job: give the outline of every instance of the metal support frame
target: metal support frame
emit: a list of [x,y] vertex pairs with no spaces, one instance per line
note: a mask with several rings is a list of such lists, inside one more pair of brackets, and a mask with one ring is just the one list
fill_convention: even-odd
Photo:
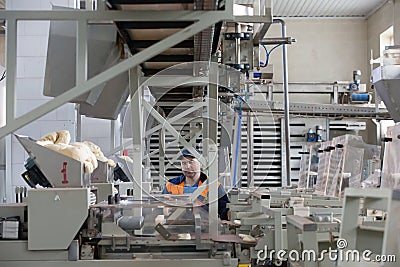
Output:
[[[166,121],[170,124],[179,120],[197,110],[200,108],[205,106],[207,104],[203,102],[196,102],[198,103],[193,103],[193,106],[190,108],[180,113],[173,117],[167,119]],[[149,136],[155,132],[163,128],[165,126],[162,124],[160,124],[146,131],[146,136]]]
[[217,63],[213,63],[217,60],[214,57],[210,67],[209,83],[207,92],[208,96],[208,108],[207,112],[208,116],[208,125],[207,134],[208,150],[207,161],[209,165],[209,176],[208,180],[209,188],[209,231],[210,235],[214,236],[218,236],[218,188],[217,184],[219,175],[218,174],[218,152],[217,141],[218,119],[218,81],[219,71]]
[[159,132],[159,184],[160,186],[164,186],[165,177],[165,173],[166,169],[165,166],[165,150],[166,146],[165,141],[165,131],[162,127]]
[[[285,151],[286,185],[290,186],[291,183],[290,174],[291,169],[290,164],[290,134],[289,111],[289,93],[288,70],[287,57],[286,44],[282,45],[283,69],[284,94],[284,118],[285,116],[284,125],[285,123],[284,132],[284,138],[286,146],[285,147]],[[283,20],[279,19],[274,19],[273,22],[281,24],[282,38],[286,38],[286,24]],[[282,179],[283,181],[283,176]]]
[[75,128],[76,132],[76,136],[75,141],[79,142],[82,141],[82,116],[79,112],[79,108],[80,104],[75,104],[76,120],[76,126]]
[[[7,55],[7,69],[8,73],[7,86],[7,122],[6,126],[0,128],[0,138],[24,126],[50,112],[78,96],[87,92],[99,85],[155,56],[186,39],[222,20],[233,20],[233,5],[232,0],[227,1],[225,11],[175,11],[171,12],[165,11],[131,11],[127,12],[119,11],[38,11],[0,11],[0,18],[7,20],[7,30],[8,34],[7,39],[8,48]],[[22,116],[15,118],[15,87],[16,55],[16,42],[17,20],[84,20],[88,21],[92,20],[133,21],[147,21],[150,16],[157,21],[175,20],[182,21],[195,21],[193,24],[170,36],[142,51],[88,80],[79,83],[73,88]],[[78,50],[84,51],[83,44]],[[76,64],[82,64],[81,59]],[[79,35],[76,42],[80,42]],[[79,65],[76,69],[83,69]]]
[[[288,247],[288,251],[296,250],[301,254],[302,250],[311,251],[318,255],[317,225],[313,222],[305,218],[300,217],[295,215],[288,215],[287,218],[287,225]],[[304,267],[315,267],[319,266],[318,261],[300,261]],[[298,237],[301,236],[301,242],[302,246],[301,248],[296,244],[299,244]],[[295,265],[295,262],[290,262],[290,266]]]
[[192,147],[190,143],[185,140],[175,129],[173,126],[168,123],[166,119],[161,116],[150,104],[145,101],[143,103],[146,110],[160,123],[165,126],[165,127],[174,137],[178,139],[180,143],[194,155],[199,159],[200,163],[204,166],[206,165],[206,162],[202,156]]
[[[196,140],[201,134],[202,133],[200,129],[199,131],[196,132],[193,137],[189,140],[188,144],[191,146],[194,144],[195,144]],[[179,153],[174,156],[165,168],[165,171],[172,167],[173,163],[175,163],[178,159],[180,155]],[[179,142],[179,140],[175,141],[168,145],[176,144],[174,143]]]
[[264,37],[270,26],[270,20],[273,18],[265,15],[271,14],[270,10],[271,10],[272,6],[271,8],[272,1],[255,1],[255,3],[254,10],[255,8],[255,13],[265,17],[265,23],[264,23],[259,27],[255,33],[253,38],[254,42],[255,45],[259,45],[260,42],[263,37],[264,39]]
[[[2,128],[6,127],[7,125],[12,124],[15,117],[16,108],[15,105],[15,96],[16,94],[15,89],[16,67],[16,59],[17,53],[16,49],[17,45],[17,22],[14,18],[10,20],[7,20],[6,27],[6,63],[7,69],[6,92],[6,126],[0,127],[0,133]],[[0,134],[0,139],[5,136]],[[13,66],[10,69],[9,66]]]
[[[133,150],[132,155],[134,160],[133,165],[132,175],[134,179],[135,184],[133,188],[133,196],[134,200],[142,201],[142,191],[143,174],[142,169],[143,153],[144,149],[143,144],[143,122],[142,91],[143,88],[139,86],[139,67],[135,67],[130,70],[129,75],[129,83],[131,102],[131,117]],[[142,208],[134,208],[134,216],[142,216]]]
[[8,160],[7,157],[11,157],[12,136],[10,135],[5,137],[5,143],[6,149],[5,147],[6,157],[6,161],[5,180],[5,184],[6,186],[5,191],[6,195],[5,196],[5,202],[13,200],[12,199],[12,194],[13,196],[12,189],[12,180],[11,182],[12,176],[12,164],[11,160]]
[[[167,121],[170,124],[179,120],[191,113],[204,106],[206,104],[203,102],[198,102],[200,103],[195,103],[192,107],[182,112],[171,118],[168,118]],[[109,153],[106,154],[106,156],[109,156],[119,151],[128,146],[132,145],[132,140],[128,140],[123,144],[117,147],[112,148]],[[146,131],[145,136],[147,137],[151,135],[155,132],[160,130],[164,127],[162,123],[160,123],[160,124]],[[145,156],[145,158],[157,152],[158,152],[158,150],[155,152],[153,152]],[[165,147],[167,147],[173,144],[174,142],[169,144]],[[188,136],[184,136],[185,139]]]
[[[153,150],[152,152],[148,153],[144,156],[144,159],[150,158],[158,153],[160,153],[160,149],[164,149],[164,151],[169,147],[178,143],[179,141],[180,140],[175,140],[171,142],[168,142],[168,144],[165,144],[165,139],[164,142],[163,146],[158,149]],[[194,143],[196,139],[200,136],[201,132],[199,129],[198,131],[189,133],[183,136],[183,138],[190,138],[189,143]],[[161,131],[159,132],[164,131],[164,137],[165,135],[165,129],[163,128],[159,130]]]
[[248,187],[253,188],[254,186],[254,141],[253,137],[254,131],[254,117],[252,113],[253,112],[247,112],[247,164],[247,183]]

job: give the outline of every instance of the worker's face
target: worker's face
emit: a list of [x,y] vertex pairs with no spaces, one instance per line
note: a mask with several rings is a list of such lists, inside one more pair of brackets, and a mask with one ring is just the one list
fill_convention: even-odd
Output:
[[200,163],[196,158],[188,157],[183,157],[183,158],[181,161],[181,166],[183,174],[188,178],[194,178],[196,174],[200,172]]

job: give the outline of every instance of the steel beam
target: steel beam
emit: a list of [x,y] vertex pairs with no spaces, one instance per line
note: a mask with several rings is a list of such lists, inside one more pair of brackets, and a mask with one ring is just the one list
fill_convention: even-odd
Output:
[[152,21],[199,21],[203,15],[211,15],[210,17],[218,18],[218,21],[225,20],[232,20],[233,16],[228,14],[226,11],[167,11],[163,10],[149,11],[119,11],[111,10],[107,11],[73,10],[33,11],[12,11],[9,10],[5,11],[0,11],[0,19],[7,20],[62,20],[66,21],[71,20],[103,21],[127,21],[148,22],[150,17]]
[[207,113],[208,115],[207,140],[206,139],[208,151],[207,158],[209,173],[209,178],[207,179],[209,184],[209,232],[211,236],[218,236],[218,185],[218,151],[217,143],[218,119],[218,99],[219,69],[216,58],[213,58],[210,67],[209,83],[207,92],[208,96],[208,104]]
[[[171,123],[175,122],[180,119],[186,116],[204,106],[205,106],[205,103],[203,102],[199,102],[197,103],[193,103],[192,107],[186,110],[171,118],[169,118],[168,117],[167,122],[171,124]],[[163,123],[158,125],[146,131],[146,136],[150,136],[150,135],[164,127]]]
[[[134,179],[135,184],[133,188],[133,199],[137,201],[141,201],[143,192],[142,188],[143,178],[142,166],[143,156],[143,119],[142,96],[142,87],[139,86],[139,71],[138,67],[135,67],[130,70],[129,75],[129,83],[131,103],[131,116],[132,134],[133,150],[132,154],[133,160],[133,166],[132,175]],[[135,216],[142,216],[142,207],[138,208],[134,208],[133,212]]]
[[183,75],[155,75],[157,76],[145,77],[141,78],[142,86],[164,87],[169,88],[175,88],[178,86],[202,86],[207,85],[209,80],[208,77],[198,77]]
[[[6,38],[7,36],[6,45],[6,67],[7,71],[6,88],[6,126],[14,122],[15,117],[16,108],[15,103],[15,88],[16,68],[17,62],[16,64],[17,49],[16,51],[17,43],[17,21],[14,19],[7,21],[6,26]],[[0,138],[4,136],[5,135],[1,135]]]
[[[127,71],[131,68],[136,66],[188,38],[221,20],[228,19],[231,17],[228,13],[223,12],[220,17],[216,17],[211,13],[205,13],[197,17],[198,21],[190,26],[168,37],[148,48],[136,54],[130,58],[116,65],[88,80],[77,85],[71,89],[24,115],[15,119],[0,129],[0,138],[20,128],[37,119],[70,101],[76,97],[85,93],[97,86],[109,80],[125,71]],[[10,90],[14,91],[14,85],[11,89],[9,86],[6,90]],[[46,19],[39,16],[37,19]],[[2,14],[8,14],[3,12],[0,14],[0,18]],[[192,12],[192,17],[196,17],[193,13]],[[72,13],[81,13],[76,11]],[[9,69],[8,71],[14,72]]]
[[185,148],[189,150],[193,155],[195,155],[203,166],[206,166],[206,162],[202,156],[192,147],[190,143],[185,140],[175,129],[171,124],[169,124],[167,120],[160,115],[150,104],[145,101],[146,102],[143,102],[144,106],[157,121],[162,124],[166,126],[165,127],[174,137],[178,139],[181,144],[185,146]]
[[[189,143],[190,145],[195,144],[196,140],[200,135],[202,133],[199,129],[198,133],[197,131],[194,136],[190,139]],[[172,158],[170,163],[168,163],[168,164],[165,168],[165,170],[169,169],[172,165],[175,161],[176,162],[180,155],[179,153],[177,154]],[[179,142],[179,140],[176,140],[176,142]]]

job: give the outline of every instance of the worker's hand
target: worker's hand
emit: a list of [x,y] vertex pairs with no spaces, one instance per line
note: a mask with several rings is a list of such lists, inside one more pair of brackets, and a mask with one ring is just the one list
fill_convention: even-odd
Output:
[[231,212],[232,211],[228,210],[227,215],[227,220],[230,221],[231,219]]

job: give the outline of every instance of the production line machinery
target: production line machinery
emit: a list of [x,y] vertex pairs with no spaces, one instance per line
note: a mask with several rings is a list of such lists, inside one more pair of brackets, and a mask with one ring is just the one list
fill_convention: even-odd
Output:
[[4,204],[0,207],[1,227],[2,232],[0,265],[15,266],[22,266],[28,263],[32,266],[63,266],[69,264],[105,266],[111,262],[116,266],[129,266],[133,263],[151,265],[163,262],[167,266],[179,263],[201,266],[207,264],[214,266],[237,266],[234,250],[235,245],[245,242],[240,238],[224,231],[221,223],[219,234],[215,235],[209,231],[209,223],[215,221],[208,218],[208,213],[188,196],[153,195],[144,197],[141,201],[134,201],[131,195],[114,195],[113,184],[107,178],[107,172],[100,176],[99,183],[92,183],[81,162],[39,145],[33,140],[27,137],[17,136],[36,167],[36,171],[42,173],[41,180],[34,180],[36,188],[28,190],[27,197],[23,199],[23,203],[11,204]]
[[[234,189],[229,192],[231,202],[229,206],[231,213],[230,221],[222,221],[211,218],[206,210],[196,204],[196,196],[202,189],[190,195],[168,195],[148,194],[140,202],[128,195],[114,195],[112,191],[106,199],[98,196],[99,184],[93,185],[84,172],[82,163],[39,145],[30,138],[17,136],[46,180],[48,173],[54,172],[53,178],[46,181],[53,187],[29,189],[22,203],[0,205],[1,228],[0,245],[0,266],[11,266],[92,266],[106,266],[110,264],[121,266],[162,264],[168,266],[179,264],[222,266],[256,266],[288,264],[292,266],[335,266],[353,266],[349,262],[331,261],[326,258],[316,261],[297,260],[289,257],[295,250],[299,256],[305,251],[313,251],[318,257],[325,250],[337,249],[339,240],[345,239],[349,241],[349,247],[342,251],[366,248],[363,242],[373,242],[372,255],[399,256],[396,236],[389,233],[395,229],[399,202],[398,191],[390,189],[346,189],[343,199],[321,195],[311,189],[289,188],[276,189],[244,188]],[[70,168],[66,177],[60,169],[65,161]],[[216,233],[210,227],[213,223],[219,225]],[[78,166],[77,172],[73,172],[74,165]],[[386,266],[394,266],[392,260]],[[64,182],[67,178],[69,185]],[[284,254],[277,254],[281,250]]]

